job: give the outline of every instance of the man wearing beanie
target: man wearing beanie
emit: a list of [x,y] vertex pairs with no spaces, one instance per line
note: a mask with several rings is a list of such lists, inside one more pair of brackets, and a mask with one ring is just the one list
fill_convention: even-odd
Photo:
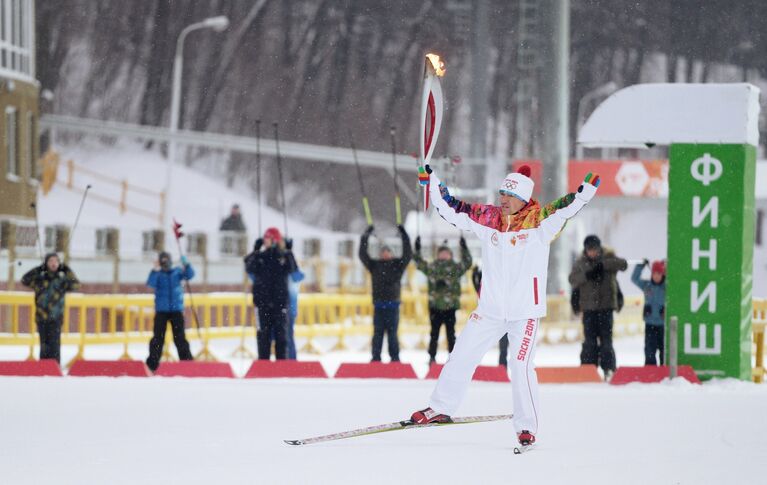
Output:
[[258,359],[270,361],[272,334],[274,334],[276,360],[287,359],[287,340],[289,297],[288,276],[298,269],[292,250],[292,239],[284,239],[277,228],[271,227],[266,230],[263,237],[256,240],[253,252],[244,258],[245,269],[253,282],[253,304],[257,307],[259,321],[257,335]]
[[53,359],[60,363],[60,344],[66,293],[77,290],[80,285],[78,280],[72,270],[66,265],[60,262],[57,253],[49,253],[45,256],[43,264],[30,270],[21,279],[22,284],[34,290],[35,296],[35,320],[40,339],[40,359]]
[[152,338],[149,345],[149,355],[146,361],[147,366],[153,373],[158,369],[162,354],[168,322],[170,322],[175,346],[180,360],[193,360],[189,344],[185,336],[184,303],[184,292],[181,281],[193,279],[195,272],[184,255],[181,259],[182,267],[173,267],[171,255],[163,250],[159,255],[154,268],[150,273],[146,284],[155,291],[155,313]]
[[372,362],[381,361],[384,334],[386,334],[389,355],[392,362],[399,362],[399,345],[397,332],[399,320],[402,276],[412,257],[412,251],[409,237],[403,226],[397,226],[402,240],[403,253],[401,258],[395,258],[391,249],[385,245],[381,247],[378,260],[371,258],[368,253],[368,246],[369,238],[374,229],[372,225],[362,235],[359,248],[359,258],[371,275],[374,312],[373,324],[374,330],[372,341]]
[[544,206],[532,198],[534,184],[527,166],[520,167],[518,172],[508,174],[499,187],[500,205],[468,204],[453,197],[427,164],[426,171],[431,174],[429,197],[441,217],[458,228],[475,234],[482,243],[483,276],[479,304],[467,323],[441,373],[427,408],[413,413],[411,420],[418,424],[449,422],[462,400],[477,366],[486,352],[504,335],[508,333],[511,356],[509,362],[513,398],[514,424],[519,444],[515,452],[523,452],[534,444],[539,422],[538,389],[534,361],[536,341],[540,319],[547,314],[546,292],[549,246],[563,228],[567,220],[575,216],[596,194],[600,177],[589,174],[577,191]]
[[651,276],[649,280],[641,278],[643,269],[651,264],[646,258],[642,264],[636,265],[632,275],[632,282],[642,290],[644,295],[644,307],[643,316],[645,323],[645,342],[644,346],[645,358],[645,365],[656,366],[658,361],[663,365],[664,361],[664,334],[665,312],[665,285],[666,265],[664,261],[654,261],[651,266]]
[[593,364],[602,368],[605,379],[609,381],[616,368],[616,360],[612,340],[613,312],[620,309],[619,298],[619,289],[616,277],[618,271],[624,271],[627,267],[627,261],[616,256],[611,249],[602,247],[600,239],[595,235],[585,237],[583,254],[577,259],[569,276],[572,287],[579,292],[579,306],[583,313],[584,339],[580,358],[582,364]]
[[428,280],[429,309],[431,326],[431,332],[428,350],[431,364],[436,363],[436,354],[441,325],[445,325],[449,353],[453,350],[455,339],[456,310],[460,308],[461,285],[460,280],[463,274],[472,267],[472,259],[464,237],[460,238],[461,262],[454,262],[452,252],[445,241],[437,250],[437,259],[428,264],[421,255],[421,243],[420,236],[415,239],[415,254],[414,258],[417,268],[424,273]]

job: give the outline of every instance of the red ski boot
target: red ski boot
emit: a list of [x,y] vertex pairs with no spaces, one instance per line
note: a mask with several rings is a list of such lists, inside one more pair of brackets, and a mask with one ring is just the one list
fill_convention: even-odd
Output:
[[520,445],[524,446],[528,446],[534,444],[536,439],[534,435],[527,430],[523,430],[522,432],[518,433],[518,440]]
[[411,421],[416,424],[451,423],[452,421],[451,417],[443,414],[439,414],[430,408],[426,408],[426,409],[414,412],[411,417]]

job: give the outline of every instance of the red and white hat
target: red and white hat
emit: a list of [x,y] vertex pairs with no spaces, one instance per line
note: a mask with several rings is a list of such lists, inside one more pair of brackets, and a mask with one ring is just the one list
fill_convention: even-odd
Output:
[[530,166],[522,165],[517,172],[508,174],[503,181],[499,190],[499,194],[513,196],[521,200],[526,203],[530,201],[534,187],[534,181],[530,178],[531,172]]

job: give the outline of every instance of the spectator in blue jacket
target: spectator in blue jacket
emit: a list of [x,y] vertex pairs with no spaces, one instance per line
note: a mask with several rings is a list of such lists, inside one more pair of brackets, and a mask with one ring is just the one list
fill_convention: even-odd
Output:
[[651,280],[645,280],[640,277],[645,266],[649,266],[649,262],[646,258],[641,265],[636,265],[632,277],[632,282],[638,286],[643,291],[645,300],[643,316],[645,323],[645,365],[657,366],[656,353],[658,353],[660,364],[664,364],[664,332],[665,310],[665,282],[666,266],[664,261],[656,261],[651,264]]
[[256,240],[253,252],[244,258],[245,270],[253,283],[253,301],[258,311],[258,327],[257,336],[258,358],[262,360],[270,360],[271,351],[272,333],[274,333],[276,359],[281,360],[287,358],[287,341],[289,298],[288,277],[298,269],[292,250],[292,240],[283,238],[279,230],[273,227],[266,230],[263,237]]
[[301,280],[302,282],[305,278],[305,274],[297,268],[288,278],[289,302],[289,309],[288,316],[289,318],[287,332],[287,349],[288,359],[295,360],[297,359],[297,354],[294,337],[294,328],[295,322],[298,312],[298,300]]
[[193,360],[189,344],[185,336],[184,305],[184,291],[182,287],[182,280],[191,280],[195,274],[192,267],[183,255],[181,259],[182,267],[173,267],[171,255],[166,252],[161,252],[153,270],[149,274],[147,285],[153,289],[155,294],[155,304],[154,335],[149,344],[149,356],[145,362],[153,373],[158,368],[163,348],[167,324],[170,320],[175,344],[180,360]]
[[[292,360],[297,360],[297,354],[294,337],[294,326],[298,311],[298,299],[300,287],[300,282],[305,279],[305,275],[299,268],[288,276],[288,292],[289,296],[288,323],[286,337],[287,359]],[[277,329],[273,327],[271,330],[271,340],[276,342],[277,339],[276,334]],[[249,273],[248,275],[253,283],[255,283],[255,274]]]

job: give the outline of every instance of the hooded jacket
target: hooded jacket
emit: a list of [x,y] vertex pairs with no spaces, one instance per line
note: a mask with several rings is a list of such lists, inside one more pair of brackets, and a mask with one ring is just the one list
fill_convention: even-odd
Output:
[[584,252],[576,261],[569,276],[569,280],[573,288],[579,290],[579,302],[581,311],[618,310],[618,287],[616,276],[618,271],[623,271],[627,269],[627,261],[616,256],[610,248],[601,247],[601,254],[594,260],[589,259]]
[[557,237],[568,219],[576,215],[596,194],[596,186],[584,183],[580,192],[567,195],[542,207],[533,199],[516,214],[504,218],[499,206],[465,203],[451,196],[446,188],[432,171],[430,186],[430,200],[441,217],[461,230],[473,232],[481,241],[483,269],[481,294],[477,311],[480,315],[509,321],[544,317],[547,311],[546,290],[550,243]]

